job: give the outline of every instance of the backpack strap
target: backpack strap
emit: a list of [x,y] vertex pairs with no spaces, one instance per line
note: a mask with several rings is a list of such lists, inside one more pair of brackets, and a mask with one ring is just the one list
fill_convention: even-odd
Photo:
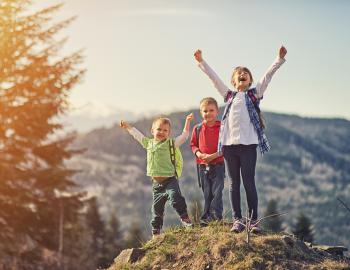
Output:
[[[195,131],[196,137],[197,147],[199,147],[199,135],[202,127],[202,123],[201,123],[196,126]],[[201,183],[200,172],[200,168],[198,163],[196,162],[197,171],[198,183],[199,187],[203,189],[203,184]]]
[[202,123],[201,123],[197,125],[195,130],[196,134],[196,139],[197,145],[199,148],[199,135],[202,127]]
[[229,102],[226,106],[223,113],[221,120],[223,121],[228,115],[231,108],[232,102],[235,97],[237,93],[236,91],[229,91],[225,99],[225,102]]
[[260,123],[262,129],[265,129],[266,125],[265,124],[265,119],[260,109],[259,105],[259,101],[257,97],[255,96],[254,91],[256,91],[256,89],[255,88],[247,90],[247,93],[253,104],[255,109],[258,114]]
[[175,150],[174,141],[175,140],[171,139],[169,141],[170,158],[172,163],[174,167],[175,177],[178,178],[178,176],[176,170],[176,165]]
[[254,93],[254,90],[253,89],[249,89],[247,92],[247,93],[249,97],[253,103],[255,107],[255,108],[259,108],[258,105],[258,100]]

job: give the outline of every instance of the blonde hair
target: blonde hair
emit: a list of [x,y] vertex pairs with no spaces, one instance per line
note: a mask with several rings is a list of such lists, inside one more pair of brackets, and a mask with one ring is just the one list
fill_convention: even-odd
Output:
[[154,119],[152,123],[152,129],[156,123],[165,124],[169,125],[170,129],[171,127],[171,120],[169,118],[163,117],[159,117],[155,119]]
[[236,73],[240,71],[244,71],[248,73],[250,77],[250,82],[249,87],[251,86],[253,82],[253,78],[251,73],[249,69],[246,67],[242,66],[238,66],[234,68],[231,78],[231,82],[235,87],[234,82],[234,80],[233,80]]
[[217,102],[214,98],[210,97],[207,97],[203,98],[200,102],[200,108],[201,110],[202,106],[207,105],[213,105],[218,109],[219,109],[218,106]]

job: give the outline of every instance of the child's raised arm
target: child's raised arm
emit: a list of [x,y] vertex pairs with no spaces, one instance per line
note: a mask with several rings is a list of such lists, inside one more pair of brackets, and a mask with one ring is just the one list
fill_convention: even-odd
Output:
[[258,98],[262,98],[265,91],[272,78],[272,77],[275,73],[286,60],[284,58],[287,53],[287,51],[285,47],[283,46],[281,46],[278,52],[278,56],[277,58],[257,84],[256,86],[257,94]]
[[194,54],[195,58],[199,63],[203,61],[202,55],[202,51],[198,49]]
[[279,50],[279,58],[284,59],[284,58],[287,53],[287,51],[285,47],[283,46],[281,46]]
[[185,132],[189,132],[190,127],[190,123],[193,119],[194,117],[193,113],[190,113],[190,114],[186,116],[186,118],[183,131]]
[[132,126],[128,123],[125,121],[121,120],[119,126],[124,129],[128,130],[132,129]]
[[229,90],[229,89],[223,82],[210,66],[204,60],[202,56],[202,52],[201,50],[197,50],[194,54],[194,56],[196,60],[199,64],[200,69],[211,79],[214,84],[214,86],[218,91],[224,98],[225,99]]
[[186,116],[186,118],[182,134],[181,134],[175,138],[175,144],[174,142],[175,147],[178,147],[184,143],[187,139],[189,135],[190,123],[193,119],[194,118],[193,113],[190,113],[190,114]]
[[129,134],[133,136],[133,138],[137,140],[142,146],[143,144],[142,142],[145,137],[141,132],[134,127],[129,124],[128,122],[121,120],[119,126],[124,129],[128,131]]

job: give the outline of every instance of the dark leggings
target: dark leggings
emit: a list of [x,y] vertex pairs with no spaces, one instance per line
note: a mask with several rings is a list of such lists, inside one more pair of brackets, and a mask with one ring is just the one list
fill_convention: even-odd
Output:
[[242,175],[242,179],[246,194],[248,207],[249,215],[254,220],[256,220],[258,216],[258,199],[256,187],[255,182],[255,170],[257,157],[257,153],[256,149],[257,145],[254,144],[250,145],[238,145],[224,146],[223,150],[226,167],[230,181],[230,196],[231,206],[234,218],[238,219],[242,218],[240,196],[240,175]]

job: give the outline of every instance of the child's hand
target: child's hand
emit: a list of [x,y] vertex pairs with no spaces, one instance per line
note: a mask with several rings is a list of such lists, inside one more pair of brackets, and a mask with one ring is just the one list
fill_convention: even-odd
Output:
[[281,46],[279,50],[279,58],[284,59],[284,58],[287,53],[287,51],[285,47],[283,46]]
[[120,123],[120,127],[124,129],[131,129],[132,127],[130,124],[125,121],[121,120]]
[[190,124],[190,123],[193,119],[194,117],[193,113],[190,113],[190,114],[186,116],[186,118],[183,131],[185,132],[189,132]]
[[204,160],[206,160],[204,161],[208,163],[208,164],[218,156],[217,153],[212,153],[214,154],[208,154]]
[[193,113],[190,113],[190,114],[186,116],[186,121],[189,122],[193,120],[194,118],[194,117]]
[[195,58],[198,62],[202,62],[203,61],[202,54],[201,50],[198,49],[194,54]]
[[208,156],[208,154],[204,153],[202,153],[198,151],[196,154],[196,156],[200,159],[205,161]]
[[206,164],[208,164],[213,160],[218,157],[217,153],[209,154],[198,152],[196,153],[198,153],[197,156],[199,159],[204,160]]

